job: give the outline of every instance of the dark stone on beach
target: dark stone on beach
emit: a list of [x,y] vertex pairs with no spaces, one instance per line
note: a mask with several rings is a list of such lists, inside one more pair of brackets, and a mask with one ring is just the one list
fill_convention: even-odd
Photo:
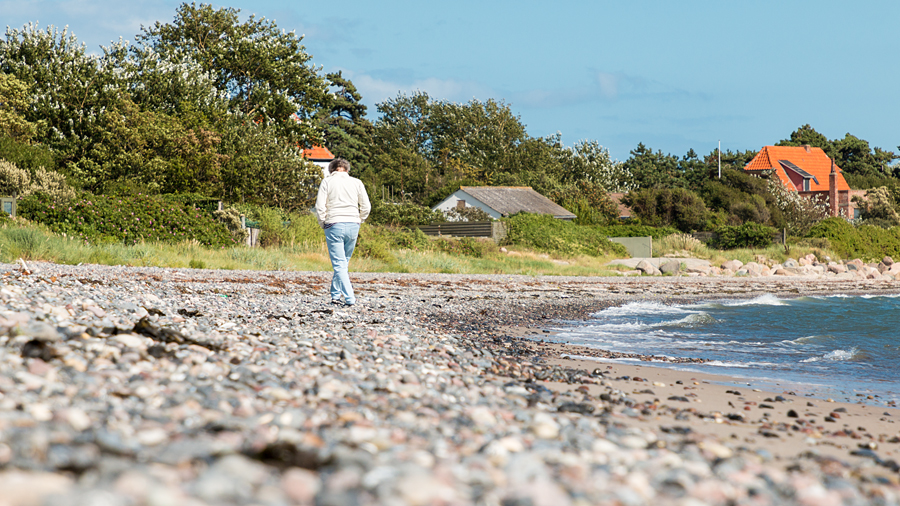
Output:
[[47,342],[36,339],[32,339],[24,344],[22,347],[21,354],[23,358],[37,358],[47,362],[51,361],[56,355],[52,347],[45,343]]
[[667,400],[679,401],[684,402],[690,402],[688,398],[683,396],[669,396]]
[[787,402],[787,399],[784,397],[779,395],[775,397],[775,402]]
[[291,443],[283,442],[276,442],[266,446],[261,451],[247,453],[247,456],[281,469],[293,467],[297,467],[310,470],[318,470],[323,464],[319,454],[318,450],[300,447]]
[[148,355],[158,359],[169,354],[164,346],[160,345],[153,345],[148,347],[147,351]]
[[799,416],[797,412],[793,410],[789,410],[787,413],[787,417],[794,418],[799,418]]
[[595,412],[595,408],[592,404],[586,403],[566,402],[562,404],[556,409],[560,412],[571,412],[583,414],[589,414]]
[[692,431],[691,427],[679,426],[673,426],[669,427],[667,426],[663,426],[659,429],[665,433],[684,435],[691,433]]
[[829,416],[826,416],[824,419],[825,422],[834,423],[837,421],[833,418]]
[[739,414],[732,413],[726,415],[726,418],[733,421],[744,421],[744,417],[743,416]]
[[47,464],[53,468],[62,471],[69,471],[78,474],[80,474],[94,467],[98,464],[100,457],[100,451],[98,447],[91,444],[73,446],[58,444],[56,445],[51,445],[47,453]]
[[766,404],[760,404],[759,407],[761,409],[774,409],[774,406]]
[[837,413],[846,413],[847,411],[847,409],[843,407],[841,407],[834,409],[834,412]]
[[742,395],[740,391],[734,390],[727,390],[726,393],[736,395]]

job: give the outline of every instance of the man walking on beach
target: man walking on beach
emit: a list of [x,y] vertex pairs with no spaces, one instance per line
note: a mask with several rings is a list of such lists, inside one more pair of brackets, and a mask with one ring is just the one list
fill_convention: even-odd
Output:
[[371,205],[364,186],[360,180],[349,175],[350,163],[343,158],[336,158],[328,166],[329,174],[322,182],[319,188],[315,207],[318,221],[324,230],[327,246],[334,272],[331,285],[331,304],[353,306],[356,302],[348,271],[349,261],[356,245],[360,224],[369,216]]

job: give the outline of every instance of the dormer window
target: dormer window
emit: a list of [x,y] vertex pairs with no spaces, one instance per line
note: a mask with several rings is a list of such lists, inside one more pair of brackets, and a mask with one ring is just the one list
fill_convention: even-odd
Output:
[[819,183],[815,176],[805,171],[793,163],[787,160],[779,160],[779,163],[786,171],[790,171],[798,175],[802,178],[802,187],[801,191],[807,192],[810,191],[810,180],[814,180],[817,185]]

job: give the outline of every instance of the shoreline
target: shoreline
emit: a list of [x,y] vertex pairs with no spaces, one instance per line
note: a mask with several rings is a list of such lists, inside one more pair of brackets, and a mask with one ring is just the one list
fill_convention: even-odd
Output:
[[334,308],[327,303],[328,272],[227,271],[34,264],[28,274],[16,265],[0,266],[0,485],[2,506],[95,503],[98,496],[133,505],[310,504],[533,504],[539,506],[580,506],[586,504],[895,504],[900,495],[900,411],[864,405],[826,402],[734,384],[721,385],[718,377],[641,365],[600,363],[559,357],[575,348],[523,339],[524,332],[542,335],[549,322],[576,321],[604,308],[634,300],[689,301],[711,296],[750,297],[762,294],[898,293],[900,283],[857,280],[642,278],[566,278],[496,275],[352,274],[359,301],[353,308]]

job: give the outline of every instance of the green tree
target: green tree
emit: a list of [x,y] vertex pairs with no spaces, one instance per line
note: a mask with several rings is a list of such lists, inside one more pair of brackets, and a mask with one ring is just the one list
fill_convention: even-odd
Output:
[[684,183],[679,165],[679,159],[674,155],[664,154],[659,150],[655,152],[640,142],[637,147],[631,151],[631,157],[623,163],[623,168],[633,175],[635,188],[641,189],[656,188],[670,188],[683,187]]
[[890,189],[886,187],[880,187],[868,190],[864,200],[858,201],[862,206],[862,219],[868,222],[875,223],[884,224],[886,228],[900,225],[900,215],[897,210],[897,203]]
[[357,176],[362,176],[371,171],[374,125],[366,118],[367,107],[361,103],[361,96],[351,81],[343,76],[341,72],[326,74],[330,91],[325,98],[324,104],[316,114],[315,118],[323,131],[325,145],[334,155],[349,160]]
[[833,151],[831,156],[842,170],[850,174],[866,176],[876,176],[899,177],[900,173],[894,173],[896,168],[892,164],[893,160],[897,159],[897,155],[893,152],[876,147],[872,149],[867,141],[847,133],[844,138],[833,142]]
[[808,145],[812,147],[817,147],[823,149],[828,154],[832,152],[832,143],[822,134],[818,132],[809,124],[805,124],[792,132],[789,139],[779,141],[775,146],[801,146]]
[[37,133],[37,124],[26,119],[24,115],[30,102],[29,88],[27,84],[11,75],[0,73],[0,137],[6,137],[21,142],[29,142]]
[[[156,22],[137,36],[138,42],[165,61],[181,61],[189,54],[211,78],[218,90],[226,95],[232,110],[239,111],[256,122],[276,129],[281,137],[290,142],[306,146],[323,141],[321,133],[311,118],[322,104],[325,96],[325,82],[310,63],[311,58],[301,43],[303,37],[278,29],[274,22],[251,15],[247,21],[239,22],[239,9],[229,8],[214,9],[210,4],[185,3],[178,7],[174,21],[167,24]],[[294,113],[301,121],[289,121]]]
[[45,144],[54,150],[60,164],[77,177],[81,177],[77,165],[103,136],[98,120],[100,112],[117,106],[122,99],[121,87],[123,79],[116,70],[116,58],[109,55],[117,51],[104,50],[104,55],[87,55],[83,44],[78,44],[76,38],[65,29],[60,31],[51,26],[43,31],[30,24],[19,30],[7,28],[4,39],[0,41],[0,71],[30,85],[30,105],[23,115],[26,120],[35,123],[41,122],[47,127],[40,130],[34,140]]

